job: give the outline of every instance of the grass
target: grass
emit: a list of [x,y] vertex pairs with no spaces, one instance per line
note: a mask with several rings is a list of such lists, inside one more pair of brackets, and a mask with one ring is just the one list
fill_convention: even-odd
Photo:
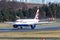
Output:
[[60,19],[57,19],[56,22],[60,23]]
[[11,28],[12,26],[12,24],[0,23],[0,29],[3,28]]
[[0,37],[13,37],[11,38],[16,37],[60,37],[60,30],[56,30],[54,31],[42,31],[30,32],[2,32],[0,33]]

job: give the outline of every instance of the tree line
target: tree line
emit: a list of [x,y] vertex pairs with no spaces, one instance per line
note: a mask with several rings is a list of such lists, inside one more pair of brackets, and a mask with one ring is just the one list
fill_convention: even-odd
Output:
[[[34,18],[37,10],[38,9],[36,5],[35,7],[27,9],[25,7],[21,7],[23,8],[21,9],[16,10],[8,7],[9,8],[0,7],[0,22],[9,21],[14,21],[19,18]],[[41,7],[39,7],[39,17],[40,19],[44,18],[53,17],[51,16],[58,18],[60,18],[60,6],[58,4],[50,3],[48,5],[44,5]]]

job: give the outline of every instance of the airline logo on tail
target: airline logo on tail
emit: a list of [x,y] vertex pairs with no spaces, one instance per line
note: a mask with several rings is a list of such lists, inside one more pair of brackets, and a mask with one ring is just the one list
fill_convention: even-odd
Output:
[[39,20],[39,16],[38,18],[39,14],[39,8],[37,11],[34,19]]

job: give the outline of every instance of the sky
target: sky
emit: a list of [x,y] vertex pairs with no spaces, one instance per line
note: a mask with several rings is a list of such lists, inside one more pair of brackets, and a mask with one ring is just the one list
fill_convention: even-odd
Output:
[[[60,0],[43,0],[43,3],[47,4],[48,3],[50,2],[55,3],[60,3]],[[42,1],[42,0],[27,0],[28,2],[26,3],[37,3],[42,4]],[[20,1],[23,2],[23,0]],[[21,0],[16,0],[19,1]]]

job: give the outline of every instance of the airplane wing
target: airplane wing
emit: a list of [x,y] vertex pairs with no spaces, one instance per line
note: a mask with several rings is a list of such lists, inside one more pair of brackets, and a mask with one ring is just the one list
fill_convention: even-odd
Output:
[[[39,21],[41,22],[33,23],[24,23],[30,25],[34,24],[38,25],[43,24],[54,23],[54,22],[45,21],[43,22]],[[3,23],[10,24],[14,24],[16,22],[5,22]]]
[[13,24],[15,22],[5,22],[3,23],[9,24]]
[[38,25],[39,24],[44,24],[53,23],[55,22],[44,21],[45,22],[40,22],[34,23]]

